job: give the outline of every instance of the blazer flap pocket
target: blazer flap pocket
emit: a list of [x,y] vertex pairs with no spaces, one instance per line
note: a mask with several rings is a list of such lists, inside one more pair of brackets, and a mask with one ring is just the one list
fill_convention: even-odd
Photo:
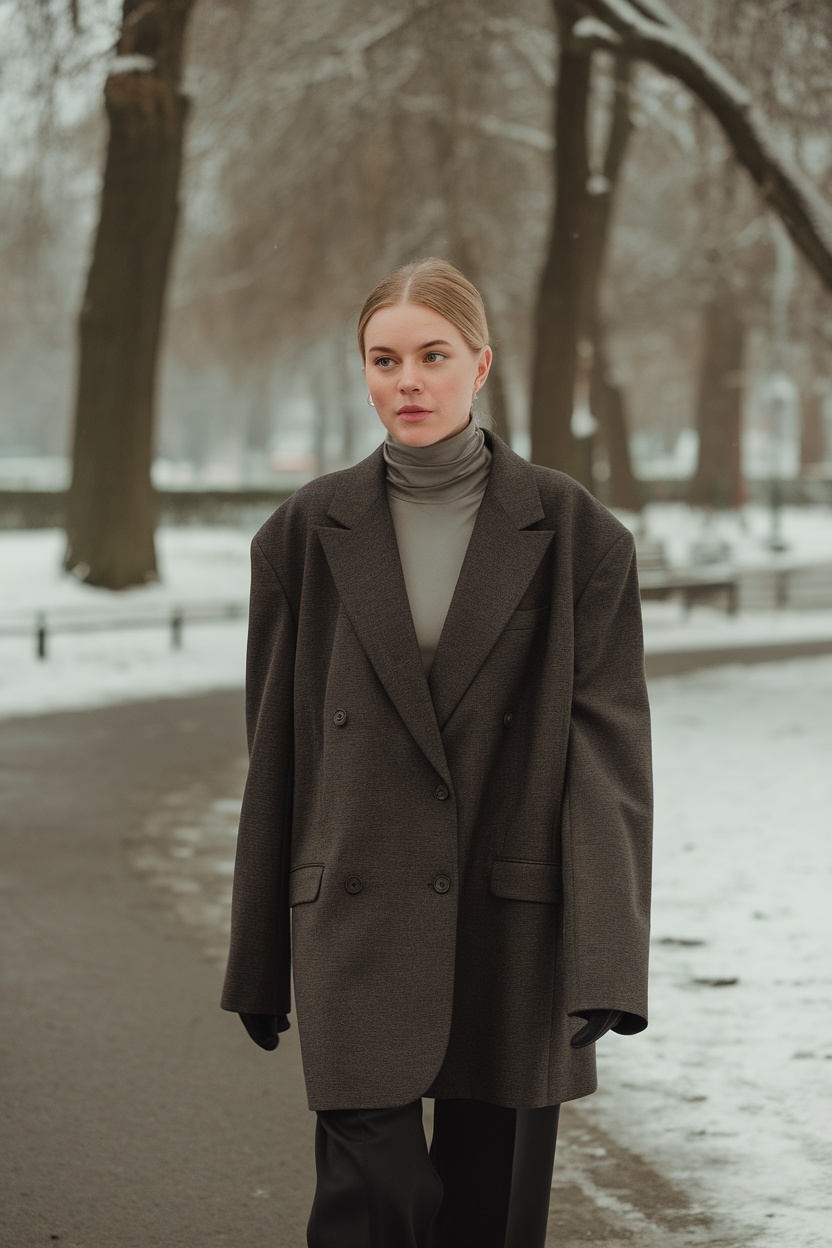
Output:
[[549,606],[545,605],[540,608],[517,610],[510,616],[505,626],[505,630],[526,629],[533,628],[546,619],[549,611]]
[[314,901],[318,896],[324,868],[323,864],[306,864],[294,868],[290,871],[289,882],[289,907]]
[[492,866],[491,883],[491,893],[497,896],[525,901],[545,903],[559,903],[561,899],[561,874],[559,864],[555,863],[502,859],[495,859]]

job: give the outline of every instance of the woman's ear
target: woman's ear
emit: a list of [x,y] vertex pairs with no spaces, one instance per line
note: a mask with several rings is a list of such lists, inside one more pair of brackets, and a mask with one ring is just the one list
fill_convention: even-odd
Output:
[[483,348],[482,353],[478,362],[477,377],[476,379],[478,383],[477,390],[484,385],[488,375],[493,355],[491,348],[487,346]]

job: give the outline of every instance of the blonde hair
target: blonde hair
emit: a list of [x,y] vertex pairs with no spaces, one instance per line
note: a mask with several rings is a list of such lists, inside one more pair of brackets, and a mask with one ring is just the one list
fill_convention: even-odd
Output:
[[368,294],[361,309],[357,329],[358,344],[363,361],[365,354],[365,330],[370,317],[381,308],[407,303],[420,304],[440,314],[456,327],[471,350],[476,353],[489,344],[489,333],[483,300],[477,288],[451,263],[436,257],[429,257],[408,263],[394,270],[379,282]]

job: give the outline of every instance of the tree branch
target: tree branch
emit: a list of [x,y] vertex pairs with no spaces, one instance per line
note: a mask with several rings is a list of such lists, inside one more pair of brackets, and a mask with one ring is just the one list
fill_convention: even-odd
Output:
[[754,106],[748,92],[696,39],[675,16],[672,21],[662,0],[580,0],[581,8],[591,20],[583,19],[574,26],[571,36],[587,47],[600,48],[646,61],[685,84],[707,106],[721,126],[739,163],[748,170],[766,200],[782,221],[793,240],[828,289],[832,290],[832,207],[784,153],[760,110]]

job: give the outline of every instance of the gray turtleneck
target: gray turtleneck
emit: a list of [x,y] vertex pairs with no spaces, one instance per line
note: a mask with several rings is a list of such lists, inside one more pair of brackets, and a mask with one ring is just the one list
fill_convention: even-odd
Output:
[[408,597],[426,676],[429,672],[488,479],[492,456],[480,427],[472,418],[466,427],[453,436],[425,446],[408,446],[388,433],[382,447],[387,470],[387,491]]

